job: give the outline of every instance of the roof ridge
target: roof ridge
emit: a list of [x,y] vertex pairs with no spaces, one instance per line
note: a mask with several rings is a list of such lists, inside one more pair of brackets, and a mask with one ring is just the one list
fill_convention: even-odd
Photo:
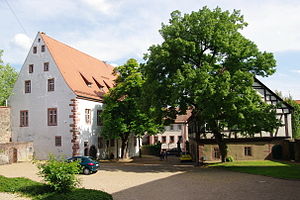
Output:
[[45,36],[55,41],[56,42],[57,42],[64,45],[69,48],[79,52],[93,59],[95,59],[101,62],[107,66],[108,67],[113,67],[113,66],[107,63],[106,62],[99,59],[86,53],[75,48],[70,46],[70,45],[67,44],[63,42],[59,41],[58,40],[51,37],[45,33],[44,32],[40,32],[40,34]]

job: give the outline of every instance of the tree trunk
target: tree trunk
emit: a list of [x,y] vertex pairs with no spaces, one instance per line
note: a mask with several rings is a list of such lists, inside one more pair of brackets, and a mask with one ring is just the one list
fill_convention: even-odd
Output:
[[218,144],[221,156],[222,163],[223,162],[227,161],[226,160],[227,154],[228,153],[227,146],[226,142],[225,142],[222,134],[218,131],[214,131],[214,135],[217,143]]
[[129,135],[129,133],[124,133],[124,137],[121,138],[121,158],[124,159],[125,157],[125,150],[127,146]]

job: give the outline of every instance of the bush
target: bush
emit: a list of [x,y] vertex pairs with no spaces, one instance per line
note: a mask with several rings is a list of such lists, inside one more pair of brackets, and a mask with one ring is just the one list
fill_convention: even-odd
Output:
[[56,159],[52,156],[50,156],[50,159],[44,163],[39,163],[38,166],[39,170],[40,170],[38,174],[42,177],[44,178],[45,182],[49,184],[55,191],[60,192],[66,192],[71,190],[77,186],[78,184],[79,186],[79,180],[76,175],[80,172],[81,167],[80,169],[79,163],[75,162],[68,162],[60,161]]
[[234,160],[232,156],[228,156],[227,158],[226,156],[226,162],[233,162]]
[[153,144],[151,145],[143,145],[142,147],[144,154],[154,155],[159,156],[161,148],[161,145],[159,144]]

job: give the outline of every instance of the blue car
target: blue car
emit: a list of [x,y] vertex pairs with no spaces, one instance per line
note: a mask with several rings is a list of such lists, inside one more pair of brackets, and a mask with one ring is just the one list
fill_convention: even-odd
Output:
[[72,162],[77,161],[82,166],[83,174],[87,175],[92,173],[96,173],[98,170],[100,166],[100,163],[91,159],[90,157],[86,156],[75,156],[68,159],[67,160],[68,162]]

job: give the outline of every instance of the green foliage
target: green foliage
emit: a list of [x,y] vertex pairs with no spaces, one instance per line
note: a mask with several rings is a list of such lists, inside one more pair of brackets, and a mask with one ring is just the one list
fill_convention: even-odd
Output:
[[46,183],[48,183],[55,191],[60,192],[64,192],[69,191],[73,189],[78,185],[79,185],[79,180],[76,175],[80,172],[81,167],[80,169],[79,163],[75,162],[72,162],[60,161],[56,159],[52,156],[49,157],[51,158],[44,163],[39,163],[38,166],[39,170],[39,175],[43,177]]
[[284,100],[291,105],[294,109],[292,115],[292,130],[293,138],[298,139],[300,139],[300,105],[290,97]]
[[[205,127],[213,133],[220,148],[222,159],[227,156],[222,133],[225,126],[232,130],[238,130],[243,134],[252,135],[261,131],[273,132],[280,124],[275,115],[275,106],[266,104],[252,87],[255,75],[268,76],[274,74],[276,63],[272,53],[261,52],[254,43],[243,36],[239,31],[247,25],[239,11],[223,11],[219,8],[211,10],[205,6],[198,11],[183,15],[178,11],[171,12],[171,18],[168,24],[163,24],[160,32],[164,40],[162,44],[151,46],[145,57],[146,61],[143,67],[143,72],[146,79],[144,93],[147,105],[156,111],[154,116],[163,119],[175,120],[177,114],[185,114],[187,109],[193,108],[192,118],[201,126]],[[202,132],[197,134],[203,134],[203,130],[199,128]]]
[[18,74],[13,67],[12,67],[8,64],[4,64],[1,58],[2,56],[2,50],[0,50],[0,106],[4,106],[5,105],[5,101],[8,99],[11,94],[14,84],[18,76]]
[[226,157],[226,162],[233,162],[234,160],[235,159],[231,156],[227,156],[229,157]]
[[33,198],[33,200],[57,200],[61,199],[72,200],[88,200],[92,199],[99,200],[112,200],[112,196],[110,194],[100,191],[96,190],[84,189],[75,189],[70,192],[60,193],[54,192],[52,188],[48,185],[33,181],[29,179],[25,178],[7,178],[3,176],[0,176],[0,192],[19,193],[19,194]]
[[102,133],[106,138],[117,138],[122,140],[122,159],[124,155],[124,150],[127,144],[130,133],[138,136],[143,136],[146,132],[150,134],[156,133],[160,130],[161,126],[154,121],[151,117],[151,109],[147,110],[146,111],[142,109],[141,104],[142,87],[144,82],[144,80],[140,71],[140,67],[136,60],[132,59],[129,59],[126,64],[123,65],[116,68],[114,72],[117,76],[115,82],[116,86],[110,89],[109,93],[104,97],[105,106],[101,116],[103,122],[103,126]]
[[262,161],[238,161],[226,163],[215,164],[211,164],[210,167],[220,167],[231,170],[241,172],[253,174],[263,175],[272,177],[290,179],[300,179],[300,165],[291,163],[281,162],[269,161],[266,160]]

